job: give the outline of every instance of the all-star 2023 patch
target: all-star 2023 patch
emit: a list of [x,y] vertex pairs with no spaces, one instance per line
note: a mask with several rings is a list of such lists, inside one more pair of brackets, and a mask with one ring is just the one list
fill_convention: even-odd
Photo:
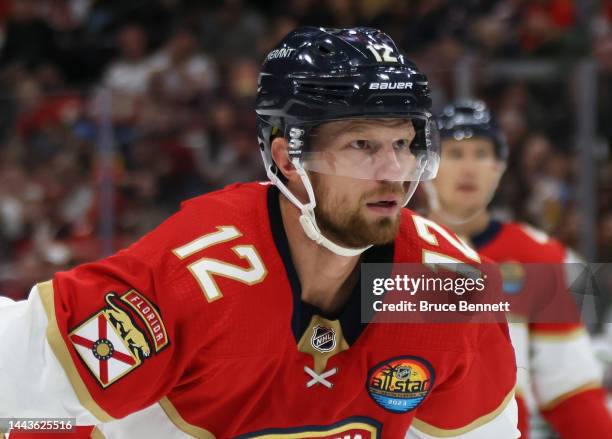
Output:
[[137,368],[150,356],[158,353],[169,344],[168,336],[159,311],[152,303],[141,294],[133,289],[120,296],[112,291],[105,295],[106,306],[71,331],[69,337],[79,355],[101,386],[105,388]]
[[428,361],[418,357],[404,356],[389,359],[380,363],[370,370],[366,385],[367,390],[370,396],[378,405],[391,412],[399,414],[409,412],[420,405],[432,389],[435,377],[434,371]]

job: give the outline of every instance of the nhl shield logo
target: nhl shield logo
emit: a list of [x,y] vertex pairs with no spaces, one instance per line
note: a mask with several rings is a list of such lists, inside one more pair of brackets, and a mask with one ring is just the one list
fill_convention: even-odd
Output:
[[400,381],[407,381],[410,377],[412,372],[412,368],[409,366],[400,366],[396,369],[395,373],[396,375],[396,379]]
[[311,344],[314,349],[322,353],[330,352],[334,350],[337,344],[336,339],[336,333],[334,329],[320,325],[316,325],[313,329],[313,334],[311,338]]

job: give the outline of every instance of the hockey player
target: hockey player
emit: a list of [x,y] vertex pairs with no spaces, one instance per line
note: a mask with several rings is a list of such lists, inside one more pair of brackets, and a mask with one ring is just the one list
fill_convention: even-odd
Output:
[[460,261],[479,259],[475,252],[434,223],[403,209],[419,182],[437,175],[439,144],[431,116],[428,81],[383,32],[367,28],[342,29],[300,28],[291,33],[267,56],[261,69],[256,106],[259,142],[270,182],[237,185],[185,202],[179,212],[130,247],[106,259],[74,268],[34,287],[27,301],[0,306],[0,417],[69,417],[84,425],[97,425],[96,433],[108,438],[392,438],[517,438],[514,359],[505,324],[360,324],[360,262],[422,262],[424,254],[443,254]]
[[[530,263],[542,263],[561,264],[578,260],[560,243],[528,225],[514,222],[503,223],[493,219],[487,209],[505,169],[508,152],[503,136],[484,103],[476,100],[464,100],[447,106],[438,119],[442,148],[440,169],[437,179],[425,185],[430,207],[429,218],[441,223],[470,241],[479,253],[502,264],[502,273],[508,273],[514,286],[522,282]],[[580,322],[535,321],[528,324],[512,323],[509,327],[518,363],[517,398],[519,405],[519,427],[523,438],[528,437],[529,425],[528,405],[537,408],[563,439],[612,437],[612,423],[604,402],[604,393],[600,385],[601,373],[589,345],[589,337]],[[544,269],[533,265],[532,270]]]

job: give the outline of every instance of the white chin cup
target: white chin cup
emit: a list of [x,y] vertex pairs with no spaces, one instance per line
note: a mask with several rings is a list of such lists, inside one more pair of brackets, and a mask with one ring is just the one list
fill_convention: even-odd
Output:
[[333,242],[324,236],[320,231],[314,219],[314,212],[312,215],[308,212],[303,211],[299,218],[300,223],[307,237],[309,238],[330,251],[340,256],[351,257],[359,255],[369,248],[371,247],[371,245],[360,248],[351,248],[343,247]]

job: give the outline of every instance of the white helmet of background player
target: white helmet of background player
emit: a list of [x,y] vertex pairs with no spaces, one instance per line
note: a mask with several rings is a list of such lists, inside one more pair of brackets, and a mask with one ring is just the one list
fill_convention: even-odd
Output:
[[[397,153],[396,160],[403,169],[393,180],[411,183],[403,205],[409,201],[420,181],[435,178],[439,162],[439,142],[436,125],[430,112],[431,102],[427,79],[412,62],[404,58],[390,37],[379,30],[367,28],[340,29],[305,27],[292,31],[268,55],[261,69],[256,104],[258,139],[267,174],[273,184],[301,211],[300,222],[307,236],[334,253],[345,256],[359,255],[369,247],[349,248],[333,242],[321,233],[315,217],[316,200],[307,171],[361,179],[378,180],[376,154],[366,160],[334,155],[328,151],[315,151],[310,145],[316,127],[328,122],[350,119],[391,118],[410,119],[416,135],[410,146]],[[308,202],[302,203],[286,186],[275,165],[271,155],[271,140],[281,135],[287,139],[290,159],[298,173],[308,196]],[[344,166],[334,166],[341,161]]]

